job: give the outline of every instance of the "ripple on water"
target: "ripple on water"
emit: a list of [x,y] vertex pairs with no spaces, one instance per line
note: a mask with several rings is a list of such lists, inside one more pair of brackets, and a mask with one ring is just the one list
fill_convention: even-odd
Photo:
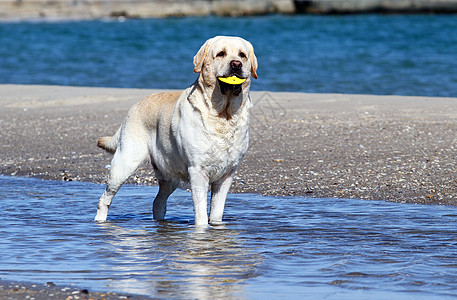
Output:
[[0,177],[0,204],[3,214],[0,223],[2,263],[0,269],[0,278],[7,280],[41,282],[72,283],[84,288],[143,294],[161,298],[274,298],[295,297],[351,299],[358,296],[372,299],[399,298],[409,297],[417,299],[454,297],[457,293],[457,252],[456,207],[429,206],[343,199],[316,199],[293,197],[267,197],[251,194],[231,194],[227,202],[225,225],[198,231],[193,225],[193,210],[189,192],[177,190],[168,202],[167,222],[152,221],[151,206],[157,187],[124,186],[114,200],[107,223],[100,224],[93,222],[97,201],[104,187],[93,183],[43,181],[28,178]]

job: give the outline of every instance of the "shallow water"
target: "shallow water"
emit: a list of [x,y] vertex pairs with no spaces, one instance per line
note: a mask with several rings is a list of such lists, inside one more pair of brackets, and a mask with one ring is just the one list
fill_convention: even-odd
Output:
[[311,298],[351,299],[358,297],[373,299],[409,299],[452,298],[457,295],[457,207],[429,206],[343,199],[317,199],[294,197],[268,197],[252,194],[229,194],[225,216],[226,225],[199,230],[193,226],[192,202],[188,191],[178,190],[170,198],[166,222],[154,222],[151,215],[151,201],[158,188],[141,186],[124,186],[114,200],[107,224],[97,224],[93,220],[98,199],[105,186],[90,183],[47,181],[32,179],[0,176],[0,227],[1,279],[41,283],[72,284],[94,291],[114,291],[142,294],[160,298],[190,298],[207,299],[228,298],[271,299]]

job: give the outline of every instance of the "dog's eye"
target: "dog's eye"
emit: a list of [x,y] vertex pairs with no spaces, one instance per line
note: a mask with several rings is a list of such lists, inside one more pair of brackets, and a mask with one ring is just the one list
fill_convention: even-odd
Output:
[[246,54],[244,52],[240,52],[239,55],[241,58],[247,58]]
[[225,55],[225,51],[221,51],[219,52],[218,52],[216,56],[219,57],[224,57]]

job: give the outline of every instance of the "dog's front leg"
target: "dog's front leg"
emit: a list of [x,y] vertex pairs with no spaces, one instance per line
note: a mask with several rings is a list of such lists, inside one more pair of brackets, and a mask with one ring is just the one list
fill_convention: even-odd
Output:
[[192,197],[194,206],[195,222],[196,226],[208,225],[207,202],[207,195],[209,183],[209,179],[203,168],[199,167],[189,167],[189,174],[192,193]]
[[211,204],[210,217],[209,219],[211,224],[221,224],[222,220],[227,194],[229,190],[232,183],[233,179],[234,172],[230,172],[216,182],[212,183],[211,188]]

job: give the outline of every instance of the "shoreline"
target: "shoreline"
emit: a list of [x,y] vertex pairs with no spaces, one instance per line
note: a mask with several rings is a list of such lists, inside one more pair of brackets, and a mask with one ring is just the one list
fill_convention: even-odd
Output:
[[153,299],[147,296],[123,293],[91,291],[83,288],[71,285],[56,285],[52,282],[38,283],[12,281],[0,279],[0,299],[32,299],[37,300],[60,299],[87,299],[85,300],[94,299],[117,300],[121,299],[140,300]]
[[199,0],[190,1],[178,0],[169,1],[163,0],[119,0],[115,1],[101,0],[84,1],[80,0],[71,1],[63,0],[48,1],[44,0],[2,0],[0,4],[0,20],[5,21],[11,20],[15,21],[32,20],[81,20],[111,18],[117,18],[121,20],[128,18],[158,18],[204,16],[225,16],[229,17],[246,16],[255,16],[273,14],[300,14],[333,15],[377,13],[386,14],[457,14],[457,0],[349,0],[344,1],[338,0],[264,0],[260,1],[252,0],[241,1],[237,0],[221,1]]
[[[457,205],[456,168],[454,158],[457,151],[454,132],[457,125],[457,98],[445,98],[331,94],[312,94],[253,91],[252,96],[254,106],[251,112],[251,136],[250,147],[236,174],[230,193],[256,193],[274,196],[301,196],[323,198],[353,198],[411,203]],[[44,179],[89,181],[103,184],[107,177],[111,155],[96,147],[98,137],[114,134],[130,106],[149,94],[158,90],[55,86],[13,85],[0,85],[1,100],[0,125],[3,143],[0,159],[1,175],[37,177]],[[145,164],[127,183],[155,185],[156,181],[151,168]]]

